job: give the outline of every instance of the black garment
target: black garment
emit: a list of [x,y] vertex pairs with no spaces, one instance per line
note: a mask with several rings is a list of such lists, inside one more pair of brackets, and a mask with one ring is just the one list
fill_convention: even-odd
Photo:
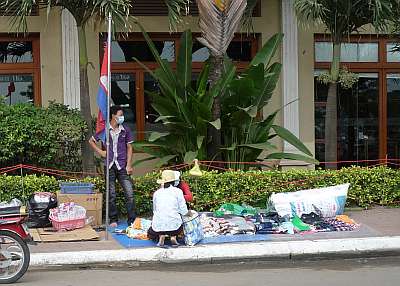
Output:
[[312,225],[318,222],[321,222],[322,220],[322,218],[317,214],[313,212],[312,212],[308,214],[303,214],[301,217],[301,219],[304,223]]
[[136,217],[135,210],[135,203],[133,189],[133,183],[130,177],[127,173],[126,168],[118,169],[115,164],[109,169],[109,178],[110,182],[109,189],[109,213],[110,223],[117,222],[118,220],[118,211],[116,201],[117,197],[116,193],[115,184],[117,178],[124,191],[126,203],[126,208],[128,216],[127,224],[131,225],[134,221]]
[[177,236],[183,232],[183,225],[181,225],[177,230],[171,231],[167,231],[161,232],[163,231],[157,232],[155,231],[150,227],[147,234],[150,239],[154,241],[158,241],[160,235]]

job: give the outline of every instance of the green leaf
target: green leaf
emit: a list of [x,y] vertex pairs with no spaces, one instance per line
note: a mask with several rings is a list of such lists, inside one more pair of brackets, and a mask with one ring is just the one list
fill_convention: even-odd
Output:
[[265,159],[282,159],[295,160],[307,162],[313,164],[319,164],[319,161],[314,159],[314,158],[299,154],[290,153],[286,153],[282,152],[283,153],[273,153],[268,155]]
[[158,167],[160,167],[168,163],[168,162],[178,156],[176,155],[169,155],[165,156],[161,158],[160,159],[156,165]]
[[272,127],[278,136],[284,140],[285,141],[289,143],[299,150],[306,154],[310,156],[313,156],[310,150],[293,134],[288,130],[286,128],[275,125],[272,125]]
[[221,128],[221,120],[219,119],[216,120],[211,122],[208,122],[218,130],[222,129]]
[[236,150],[238,146],[235,144],[229,147],[222,147],[219,149],[225,150],[232,151]]
[[194,158],[195,160],[198,154],[198,151],[190,151],[186,152],[186,153],[184,157],[184,163],[188,164],[193,162]]
[[207,85],[210,68],[210,65],[208,60],[204,65],[202,69],[196,84],[197,96],[198,94],[199,99],[203,98],[207,90]]
[[164,116],[160,116],[155,120],[155,124],[156,123],[160,121],[165,121],[165,120],[170,118],[174,118],[175,116],[170,115],[166,115]]
[[239,108],[238,109],[245,111],[250,117],[255,118],[257,115],[258,110],[257,106],[250,106],[246,108],[237,107]]
[[155,156],[151,156],[143,159],[137,160],[135,160],[132,166],[134,167],[139,165],[147,161],[150,161],[158,158]]
[[205,136],[197,136],[197,145],[198,149],[200,149],[203,143]]
[[253,149],[267,150],[276,149],[276,146],[269,142],[265,142],[263,143],[245,144],[239,145],[239,146],[244,147],[255,148]]
[[138,25],[149,47],[152,54],[155,59],[168,80],[169,83],[174,83],[176,82],[174,74],[171,67],[167,61],[163,60],[158,52],[158,51],[153,42],[143,27],[138,21],[134,22]]
[[277,49],[281,43],[283,38],[283,34],[282,33],[278,33],[273,36],[266,42],[262,48],[253,59],[250,64],[252,66],[256,66],[260,64],[264,64],[264,66],[268,66],[275,53]]
[[159,139],[160,138],[170,135],[170,133],[168,132],[160,133],[162,132],[152,132],[148,140],[149,142],[153,142]]
[[181,37],[180,43],[179,54],[177,62],[177,72],[178,78],[182,84],[185,89],[191,85],[192,75],[192,35],[190,30],[186,30]]
[[212,88],[210,92],[211,92],[212,97],[214,98],[224,93],[228,86],[229,85],[236,74],[236,67],[231,61],[227,60],[225,66],[225,70],[222,76]]

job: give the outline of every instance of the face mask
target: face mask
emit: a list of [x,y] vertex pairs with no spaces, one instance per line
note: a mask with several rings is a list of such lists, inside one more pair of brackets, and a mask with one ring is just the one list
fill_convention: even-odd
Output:
[[118,116],[117,118],[117,122],[118,124],[122,124],[124,121],[124,116],[122,115],[123,116]]

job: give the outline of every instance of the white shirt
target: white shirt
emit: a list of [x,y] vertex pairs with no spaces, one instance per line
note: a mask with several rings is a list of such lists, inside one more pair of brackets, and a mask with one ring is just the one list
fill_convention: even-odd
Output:
[[161,188],[153,194],[153,215],[152,226],[153,230],[157,232],[164,231],[174,231],[178,229],[182,224],[182,220],[181,215],[186,215],[188,211],[184,197],[182,191],[175,187],[171,186],[167,188]]
[[111,168],[114,163],[119,171],[120,169],[121,171],[121,167],[119,164],[117,159],[118,157],[118,152],[117,148],[118,144],[118,139],[122,129],[123,131],[124,129],[124,128],[121,123],[120,125],[119,123],[118,128],[115,129],[114,130],[110,124],[110,134],[112,138],[113,146],[112,145],[114,155],[112,159],[113,159],[111,163],[109,164],[109,168]]

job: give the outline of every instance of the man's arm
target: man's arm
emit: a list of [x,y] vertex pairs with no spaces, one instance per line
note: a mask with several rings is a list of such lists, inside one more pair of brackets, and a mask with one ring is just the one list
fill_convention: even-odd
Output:
[[105,158],[106,156],[106,151],[99,148],[96,143],[95,139],[92,136],[89,140],[89,144],[95,152],[101,156],[101,157]]
[[128,174],[132,174],[133,170],[132,165],[133,149],[132,144],[128,143],[127,146],[127,164],[126,169]]

